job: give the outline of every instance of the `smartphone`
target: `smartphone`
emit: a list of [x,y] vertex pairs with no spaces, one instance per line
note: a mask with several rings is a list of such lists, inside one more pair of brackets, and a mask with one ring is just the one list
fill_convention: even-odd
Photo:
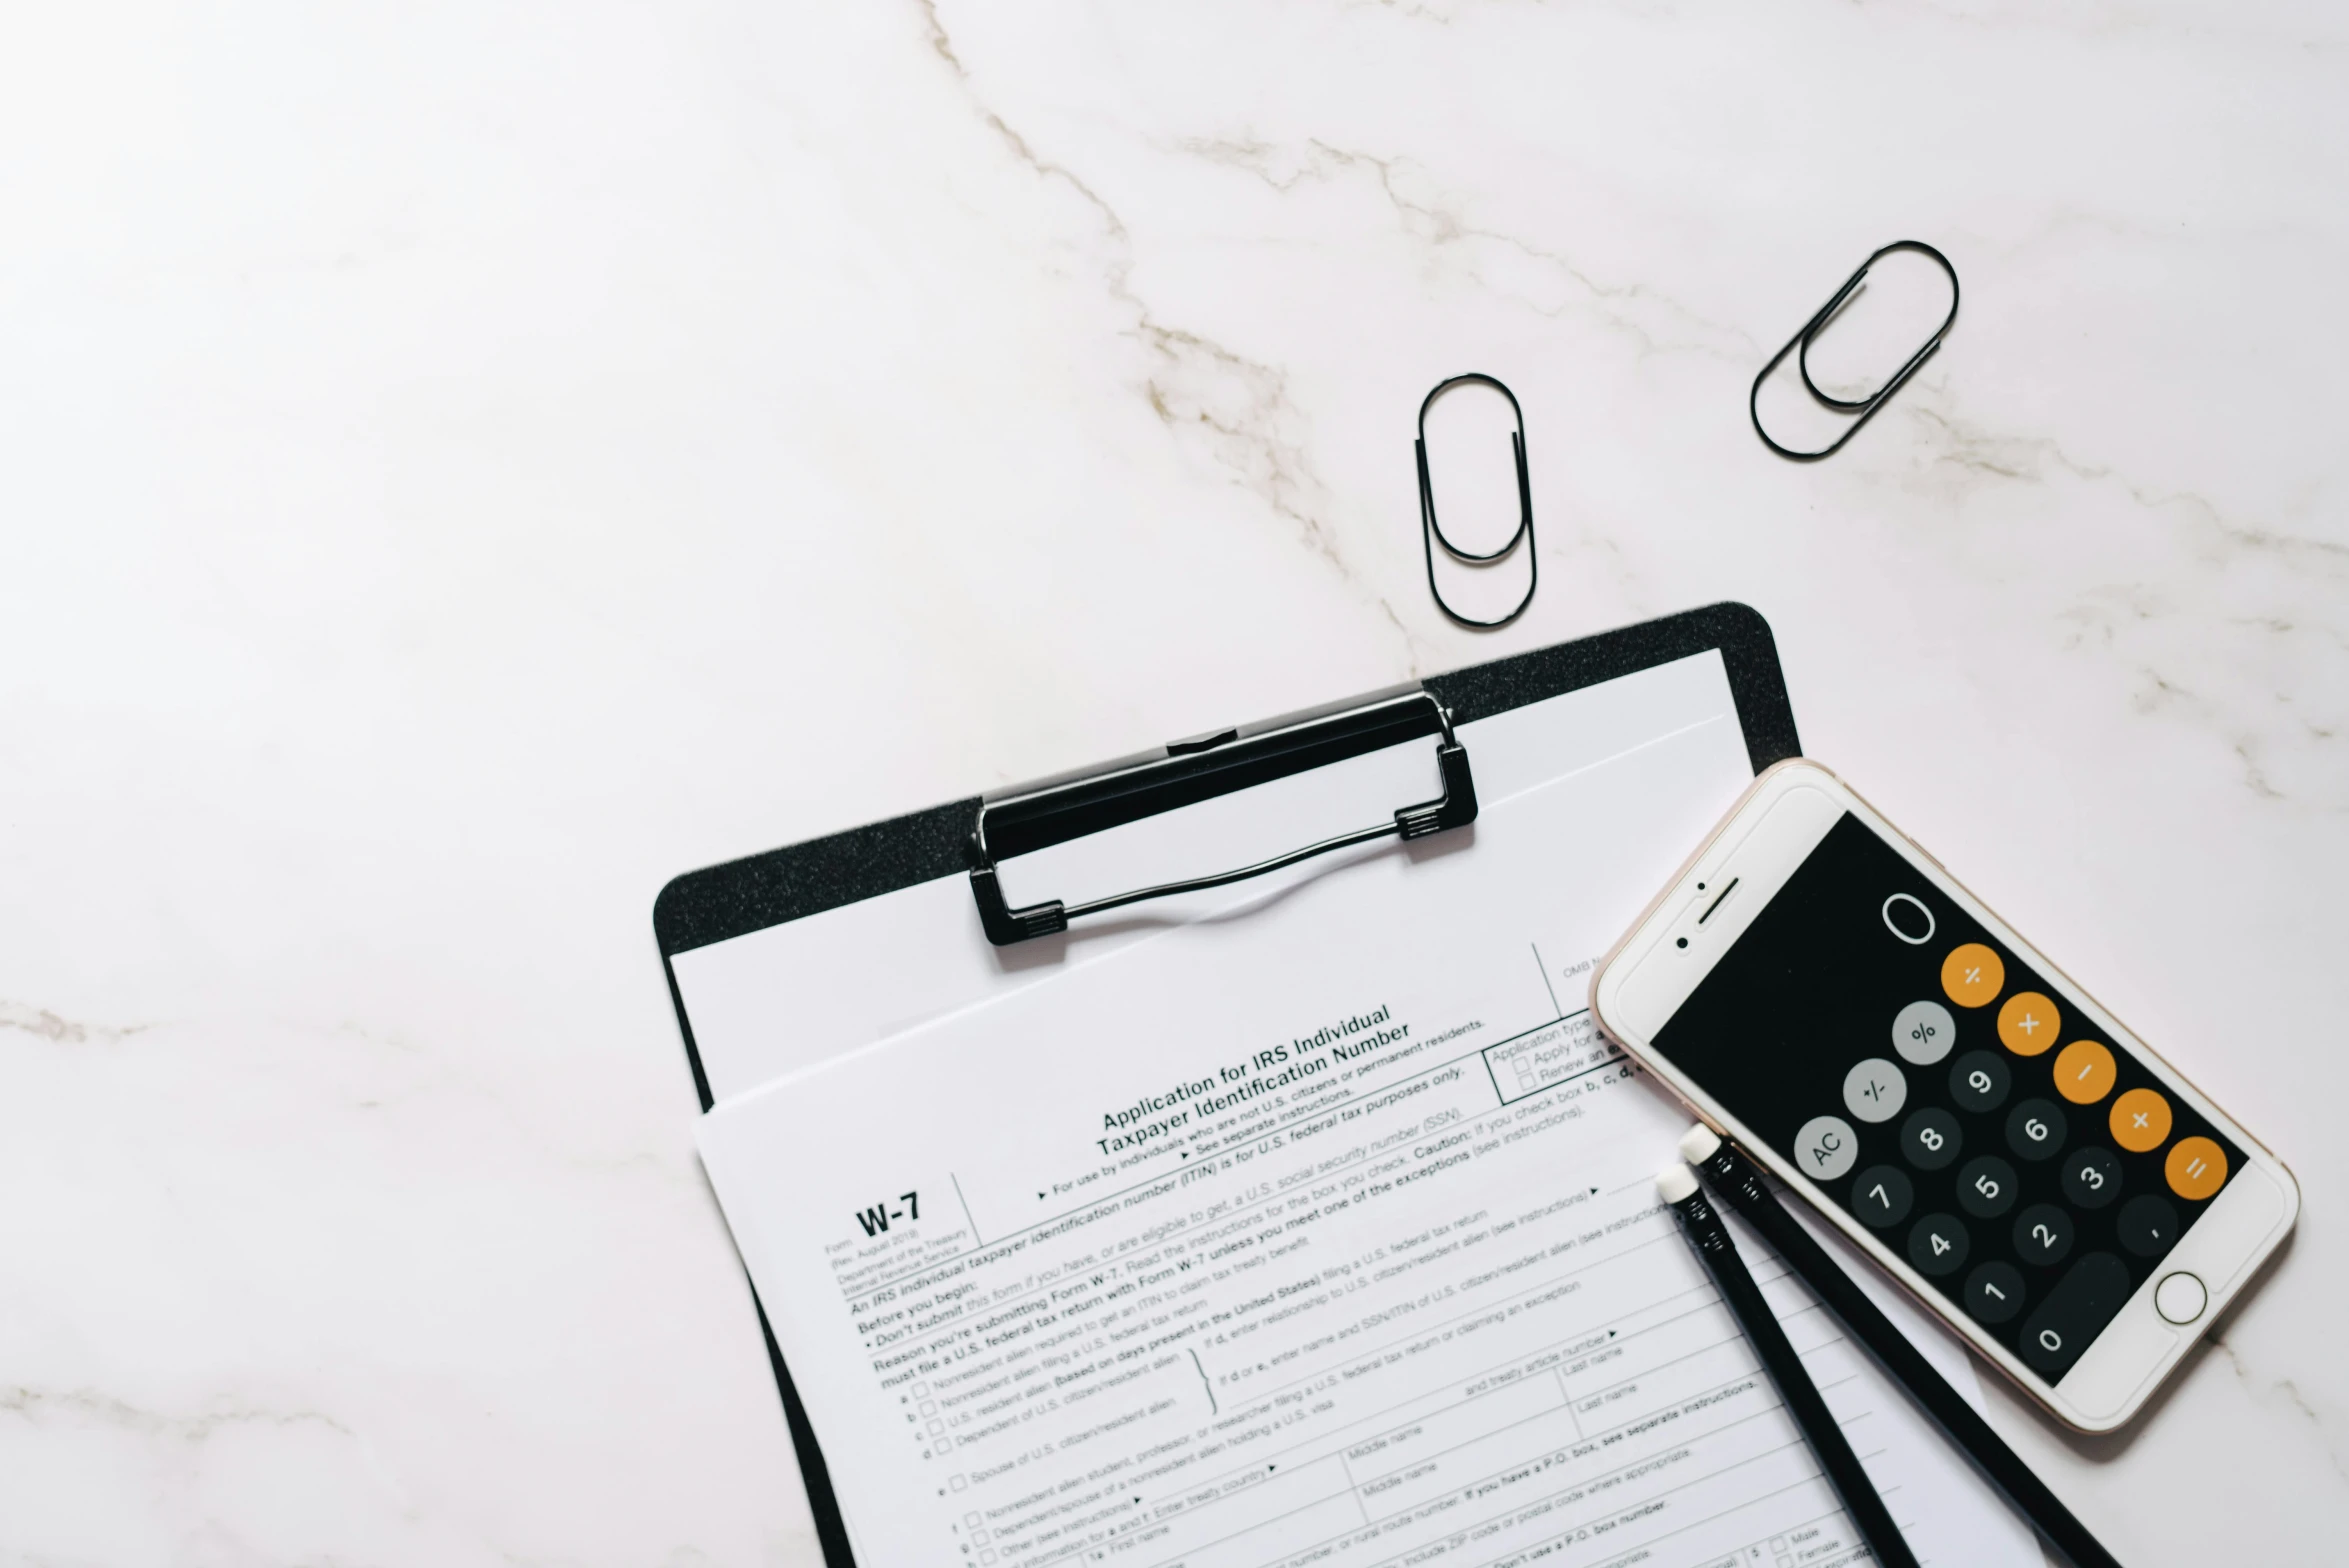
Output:
[[2081,1432],[2106,1432],[2127,1423],[2290,1231],[2299,1211],[2298,1185],[2284,1165],[1825,767],[1798,758],[1767,770],[1594,973],[1591,1008],[1598,1025],[1715,1129],[1753,1154],[2054,1416]]

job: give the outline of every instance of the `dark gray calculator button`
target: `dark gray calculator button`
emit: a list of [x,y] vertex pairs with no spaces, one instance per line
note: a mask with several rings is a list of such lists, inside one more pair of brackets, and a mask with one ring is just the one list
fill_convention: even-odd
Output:
[[1978,1321],[1988,1325],[1997,1325],[2008,1321],[2021,1311],[2026,1299],[2026,1286],[2020,1271],[2011,1264],[2001,1261],[1982,1264],[1969,1277],[1963,1290],[1967,1311]]
[[1943,1169],[1955,1160],[1961,1147],[1962,1137],[1957,1117],[1946,1109],[1931,1107],[1914,1112],[1904,1124],[1901,1135],[1902,1154],[1913,1167],[1928,1171]]
[[2063,1210],[2053,1205],[2041,1203],[2028,1207],[2017,1217],[2013,1229],[2013,1243],[2016,1254],[2027,1264],[2046,1266],[2060,1262],[2070,1251],[2074,1238],[2073,1222]]
[[2147,1194],[2131,1199],[2123,1206],[2118,1217],[2118,1234],[2121,1244],[2136,1256],[2158,1259],[2178,1241],[2181,1229],[2177,1212],[2168,1201],[2158,1196]]
[[1890,1165],[1878,1165],[1862,1170],[1854,1180],[1849,1202],[1856,1216],[1873,1228],[1886,1228],[1897,1224],[1907,1217],[1913,1205],[1913,1187],[1905,1173]]
[[1961,1168],[1958,1178],[1958,1201],[1967,1213],[1977,1218],[1997,1218],[2013,1208],[2017,1197],[2017,1179],[2013,1168],[2005,1161],[1994,1156],[1984,1156],[1971,1161]]
[[2067,1198],[2076,1206],[2085,1210],[2100,1209],[2115,1200],[2121,1190],[2122,1172],[2118,1160],[2109,1150],[2089,1146],[2067,1157],[2062,1170],[2062,1185]]
[[2034,1161],[2051,1157],[2062,1148],[2068,1125],[2062,1111],[2050,1101],[2034,1098],[2020,1103],[2009,1114],[2006,1124],[2007,1144],[2020,1159]]
[[1951,1068],[1948,1081],[1951,1097],[1962,1110],[1979,1113],[1993,1110],[2003,1103],[2011,1089],[2011,1071],[2001,1058],[1987,1051],[1973,1051],[1960,1056]]
[[2127,1266],[2111,1253],[2090,1252],[2073,1264],[2023,1325],[2017,1348],[2024,1362],[2051,1382],[2068,1370],[2131,1295],[2132,1286]]
[[1963,1266],[1970,1247],[1969,1235],[1958,1219],[1945,1214],[1930,1214],[1919,1220],[1910,1232],[1907,1245],[1908,1258],[1920,1273],[1933,1277],[1947,1276]]

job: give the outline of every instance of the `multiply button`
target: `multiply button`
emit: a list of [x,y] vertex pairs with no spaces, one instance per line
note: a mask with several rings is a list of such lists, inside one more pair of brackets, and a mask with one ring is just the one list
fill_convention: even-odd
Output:
[[2022,1360],[2043,1377],[2053,1382],[2066,1372],[2127,1299],[2132,1289],[2127,1265],[2111,1253],[2093,1252],[2083,1255],[2058,1282],[2037,1311],[2024,1322],[2018,1347]]
[[2199,1201],[2215,1194],[2225,1182],[2228,1171],[2227,1155],[2213,1140],[2199,1135],[2180,1139],[2165,1159],[2165,1176],[2172,1190],[2189,1201]]
[[1993,949],[1978,943],[1968,943],[1953,949],[1944,961],[1941,973],[1943,987],[1950,1000],[1962,1007],[1978,1008],[1995,999],[2004,986],[2004,963]]
[[1803,1125],[1795,1139],[1796,1166],[1813,1181],[1826,1182],[1837,1180],[1848,1173],[1856,1162],[1858,1152],[1856,1132],[1841,1118],[1829,1115],[1814,1117]]
[[2172,1125],[2172,1111],[2166,1099],[2154,1089],[2140,1087],[2125,1091],[2114,1101],[2109,1117],[2110,1130],[2115,1142],[2130,1152],[2143,1153],[2158,1147],[2168,1138]]
[[2055,1045],[2061,1022],[2060,1011],[2050,999],[2036,992],[2021,992],[2010,998],[2000,1009],[1997,1019],[1997,1031],[2003,1044],[2016,1055],[2031,1057],[2041,1055]]

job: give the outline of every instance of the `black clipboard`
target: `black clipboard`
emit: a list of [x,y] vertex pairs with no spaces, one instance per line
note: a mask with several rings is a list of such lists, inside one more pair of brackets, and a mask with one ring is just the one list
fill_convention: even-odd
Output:
[[[992,886],[993,861],[1381,748],[1422,732],[1438,737],[1440,757],[1456,726],[1707,651],[1720,653],[1753,770],[1801,753],[1771,630],[1760,614],[1740,603],[1720,603],[1425,678],[1420,682],[1284,718],[1177,741],[1149,754],[996,796],[972,797],[680,875],[655,898],[653,927],[701,1109],[710,1110],[713,1096],[672,961],[680,953],[943,878],[970,875],[976,920],[999,947],[1048,933],[1098,908],[1178,889],[1216,885],[1386,832],[1408,837],[1474,818],[1474,797],[1466,762],[1444,762],[1445,798],[1399,808],[1394,823],[1353,828],[1285,857],[1168,888],[1143,889],[1093,906],[1009,908]],[[823,1455],[761,1305],[758,1316],[828,1568],[857,1568]]]

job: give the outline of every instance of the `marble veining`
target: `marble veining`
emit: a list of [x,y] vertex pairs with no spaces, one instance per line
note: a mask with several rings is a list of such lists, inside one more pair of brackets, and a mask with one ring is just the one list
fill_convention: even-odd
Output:
[[[1173,432],[1204,436],[1215,457],[1280,517],[1296,525],[1305,543],[1355,589],[1362,586],[1326,516],[1327,494],[1311,467],[1309,432],[1304,414],[1289,397],[1285,375],[1275,366],[1253,361],[1194,331],[1159,320],[1132,286],[1132,235],[1114,209],[1093,187],[1063,163],[1039,155],[1027,139],[981,98],[942,21],[936,0],[918,0],[931,47],[971,95],[973,108],[1013,156],[1039,176],[1075,192],[1097,217],[1109,255],[1103,269],[1107,290],[1134,318],[1133,333],[1151,357],[1144,391],[1151,409]],[[1390,603],[1373,592],[1367,596],[1407,645],[1411,635]],[[1422,673],[1414,656],[1411,673]]]
[[[1752,365],[1756,344],[1739,329],[1705,319],[1643,282],[1606,283],[1592,277],[1568,256],[1522,237],[1479,225],[1464,210],[1470,203],[1440,187],[1428,171],[1405,158],[1343,149],[1310,137],[1300,150],[1254,141],[1184,140],[1182,153],[1246,171],[1277,191],[1287,193],[1305,181],[1331,181],[1362,173],[1374,179],[1405,233],[1425,247],[1431,268],[1451,264],[1463,278],[1500,298],[1546,317],[1578,308],[1629,334],[1642,354],[1685,350]],[[1487,249],[1500,252],[1500,263],[1489,268],[1478,264]]]
[[[2279,1152],[2305,1192],[2295,1241],[2130,1433],[2071,1439],[1992,1384],[1990,1415],[2128,1561],[2328,1562],[2349,1535],[2349,1359],[2336,1351],[2349,1168],[2340,885],[2349,877],[2349,380],[2349,37],[2336,7],[2291,0],[1797,0],[1771,7],[1353,0],[642,6],[613,0],[371,12],[128,2],[15,16],[0,62],[0,514],[11,588],[0,659],[0,1563],[814,1564],[815,1546],[746,1288],[689,1143],[694,1101],[648,930],[652,896],[677,871],[1188,734],[1724,597],[1772,622],[1805,740]],[[1946,345],[1842,454],[1807,467],[1772,459],[1746,424],[1751,377],[1862,257],[1904,235],[1941,245],[1965,281]],[[1543,584],[1523,621],[1489,637],[1452,627],[1425,591],[1411,436],[1427,388],[1471,368],[1502,376],[1524,404]],[[1836,348],[1846,374],[1898,359],[1856,302]]]
[[[1934,465],[1918,483],[1930,489],[1942,465],[1957,468],[1959,490],[1979,482],[2069,486],[2116,492],[2134,509],[2125,515],[2140,540],[2148,524],[2164,537],[2173,555],[2171,579],[2093,584],[2058,615],[2072,630],[2066,646],[2128,659],[2139,683],[2132,702],[2140,713],[2172,708],[2215,732],[2240,760],[2243,785],[2261,798],[2296,799],[2325,811],[2349,810],[2341,743],[2349,688],[2349,542],[2305,535],[2226,516],[2205,496],[2190,490],[2162,492],[2108,466],[2080,461],[2052,438],[1999,435],[1945,413],[1947,385],[1927,385],[1917,402],[1901,410]],[[2202,678],[2172,666],[2155,640],[2181,621],[2195,629],[2197,661],[2223,660],[2258,683],[2242,702],[2198,688]]]
[[2315,1428],[2324,1444],[2335,1471],[2345,1482],[2349,1482],[2349,1466],[2345,1466],[2334,1427],[2338,1424],[2316,1408],[2292,1378],[2263,1376],[2249,1367],[2223,1334],[2213,1334],[2210,1341],[2213,1351],[2224,1357],[2229,1370],[2256,1395],[2280,1397]]

